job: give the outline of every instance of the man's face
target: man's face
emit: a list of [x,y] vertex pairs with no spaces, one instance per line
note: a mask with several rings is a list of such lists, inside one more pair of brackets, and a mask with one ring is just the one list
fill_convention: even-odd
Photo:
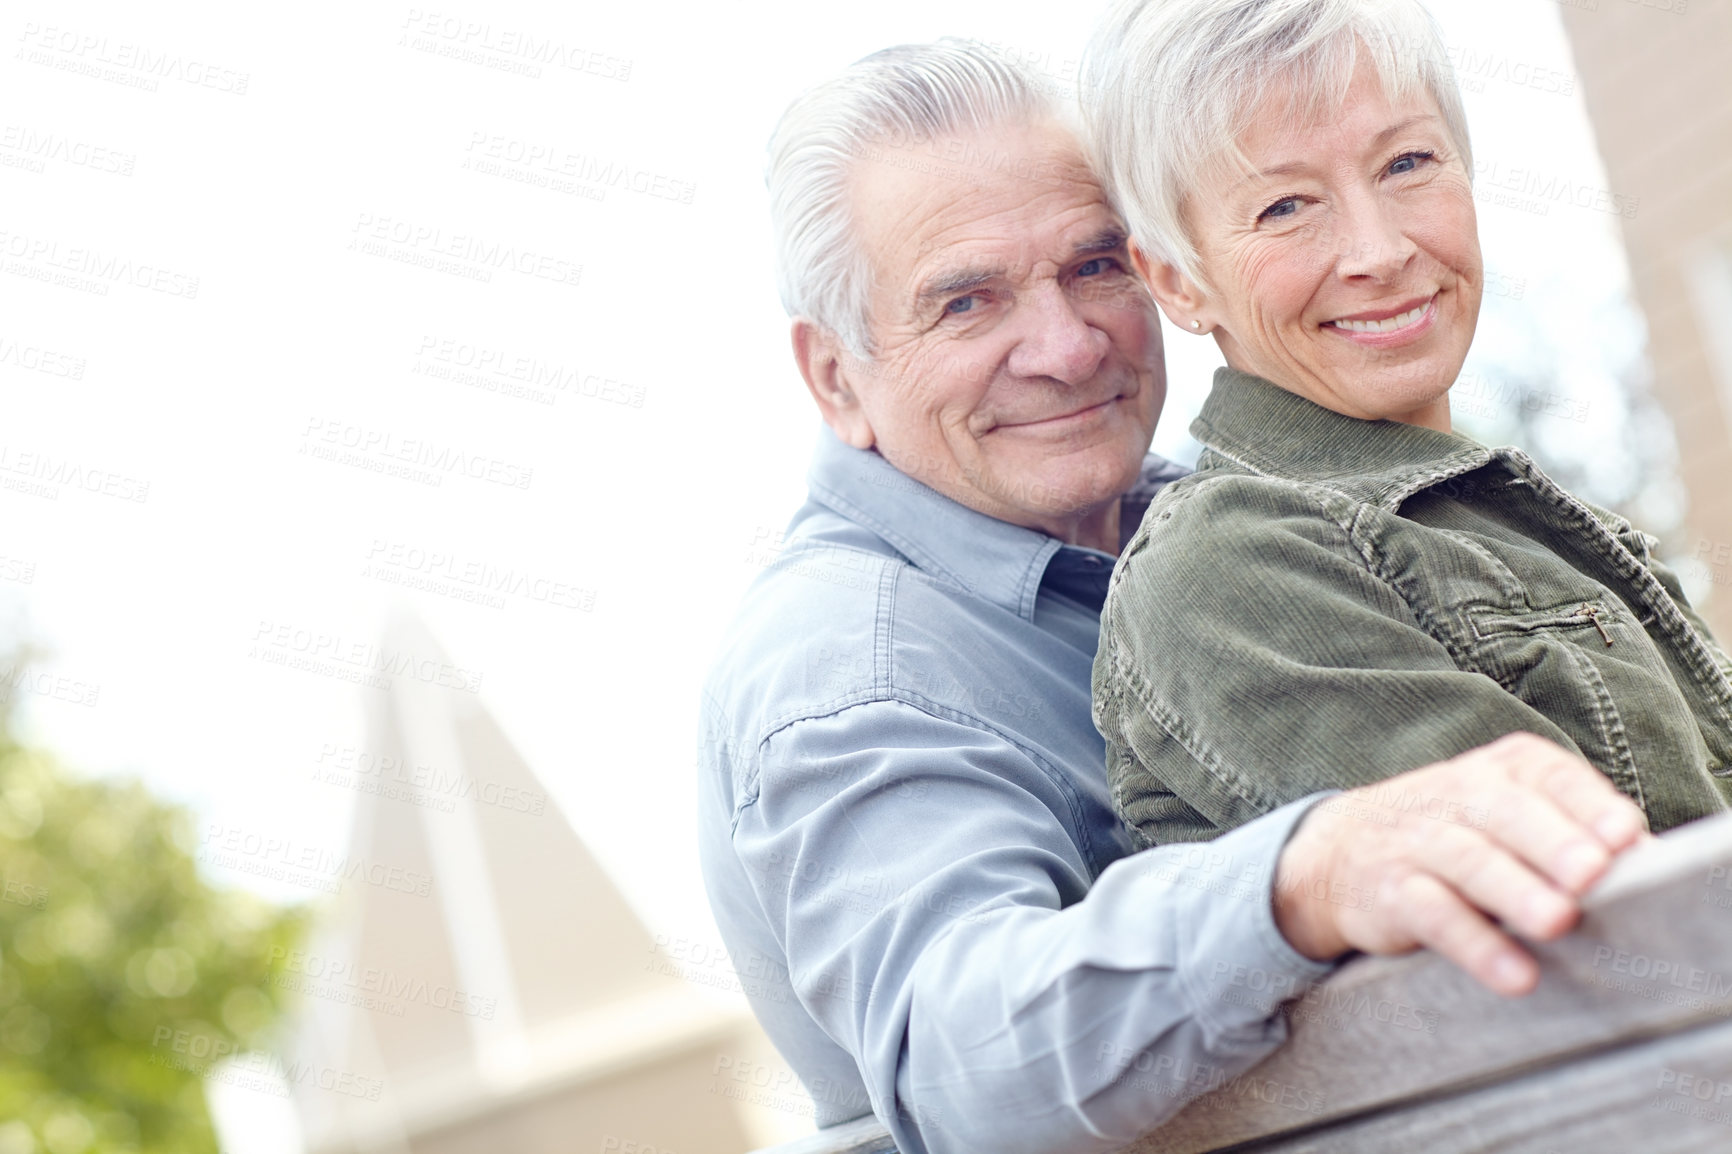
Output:
[[871,364],[847,359],[843,373],[858,403],[858,422],[844,436],[859,447],[873,446],[899,470],[979,512],[1071,540],[1078,522],[1113,504],[1136,479],[1161,412],[1166,384],[1158,320],[1152,302],[1131,273],[1123,228],[1069,132],[1057,124],[1040,122],[939,139],[930,149],[880,150],[860,162],[851,191],[859,238],[874,276],[868,323],[876,352]]

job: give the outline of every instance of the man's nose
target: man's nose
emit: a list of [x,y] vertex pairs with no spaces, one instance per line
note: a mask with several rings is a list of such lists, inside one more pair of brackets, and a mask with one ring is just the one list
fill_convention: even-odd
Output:
[[1106,333],[1088,324],[1078,312],[1074,301],[1055,282],[1047,282],[1019,303],[1019,339],[1006,366],[1018,377],[1049,377],[1070,384],[1080,384],[1090,379],[1099,368],[1111,345]]
[[1389,281],[1400,273],[1418,252],[1417,246],[1408,235],[1395,208],[1380,197],[1370,196],[1350,202],[1344,210],[1342,226],[1336,236],[1340,247],[1336,263],[1337,274],[1343,278],[1367,278],[1374,281]]

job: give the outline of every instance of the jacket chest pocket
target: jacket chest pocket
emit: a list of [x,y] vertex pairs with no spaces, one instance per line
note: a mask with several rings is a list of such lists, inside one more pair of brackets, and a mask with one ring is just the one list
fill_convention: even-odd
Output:
[[1546,716],[1571,736],[1587,759],[1597,765],[1621,790],[1647,808],[1654,790],[1695,789],[1682,783],[1708,756],[1697,722],[1658,646],[1625,605],[1611,598],[1571,601],[1544,609],[1515,611],[1498,606],[1474,605],[1465,610],[1479,669]]
[[[1506,639],[1517,641],[1537,636],[1568,640],[1571,644],[1588,644],[1597,639],[1606,649],[1616,648],[1617,640],[1612,629],[1634,624],[1621,611],[1612,609],[1602,598],[1568,603],[1562,606],[1536,611],[1512,611],[1496,606],[1477,606],[1468,608],[1467,617],[1476,641],[1486,643]],[[1586,630],[1580,637],[1569,635]]]

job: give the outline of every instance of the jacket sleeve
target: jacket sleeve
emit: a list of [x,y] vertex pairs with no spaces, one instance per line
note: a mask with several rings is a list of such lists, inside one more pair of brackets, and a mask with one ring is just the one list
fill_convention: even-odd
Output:
[[[1300,995],[1332,968],[1298,956],[1275,928],[1270,891],[1275,862],[1291,830],[1315,798],[1306,799],[1209,846],[1169,847],[1121,858],[1094,879],[1069,820],[1068,794],[1029,752],[992,732],[891,700],[794,723],[766,742],[754,792],[737,813],[732,846],[783,949],[795,995],[828,1036],[854,1056],[872,1103],[902,1153],[1114,1151],[1174,1113],[1190,1098],[1227,1082],[1267,1055],[1286,1037],[1276,1002]],[[820,767],[825,789],[812,789],[812,767]],[[1247,981],[1278,996],[1250,995]]]
[[1373,572],[1338,517],[1303,490],[1232,476],[1164,495],[1119,565],[1106,606],[1093,678],[1095,720],[1107,742],[1115,806],[1148,844],[1213,836],[1321,788],[1355,788],[1463,753],[1511,732],[1527,731],[1576,748],[1555,724],[1484,674],[1459,667],[1447,646],[1426,630],[1403,596]]

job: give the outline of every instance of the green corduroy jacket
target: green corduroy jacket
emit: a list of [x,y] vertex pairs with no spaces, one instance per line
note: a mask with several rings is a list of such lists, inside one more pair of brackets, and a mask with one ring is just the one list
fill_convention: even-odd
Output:
[[1322,788],[1354,788],[1457,755],[1514,731],[1533,732],[1578,751],[1642,807],[1657,832],[1732,805],[1732,662],[1685,599],[1675,575],[1654,558],[1655,539],[1563,490],[1522,453],[1417,426],[1344,417],[1252,375],[1222,368],[1192,433],[1205,447],[1196,474],[1167,487],[1152,504],[1114,569],[1093,673],[1094,721],[1106,739],[1113,800],[1121,816],[1149,844],[1206,839]]

